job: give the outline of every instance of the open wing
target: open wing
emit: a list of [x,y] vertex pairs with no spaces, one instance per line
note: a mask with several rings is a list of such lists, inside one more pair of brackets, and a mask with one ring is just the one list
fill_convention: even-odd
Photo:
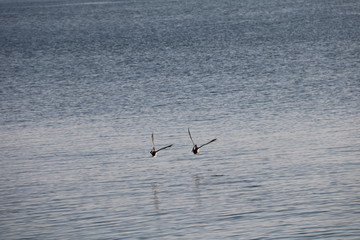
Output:
[[188,129],[189,136],[193,144],[194,146],[195,144],[192,138],[189,128]]
[[154,141],[154,137],[153,132],[151,136],[152,140],[152,146],[154,149],[155,146]]
[[162,150],[173,146],[173,144],[166,146],[157,150],[156,152],[158,152]]
[[213,139],[210,141],[198,147],[200,148],[213,142],[217,140],[216,138],[214,139]]

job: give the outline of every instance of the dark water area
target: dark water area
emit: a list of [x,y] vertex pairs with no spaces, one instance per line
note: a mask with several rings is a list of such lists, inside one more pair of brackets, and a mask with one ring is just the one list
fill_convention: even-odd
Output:
[[[360,1],[321,0],[225,1],[203,0],[188,1],[142,0],[97,1],[85,0],[0,0],[0,239],[355,239],[360,237],[360,43]],[[198,145],[217,137],[215,142],[203,147],[198,155],[191,154],[192,144],[187,131],[188,127]],[[151,132],[155,135],[155,147],[175,144],[170,148],[159,152],[157,157],[151,158]]]

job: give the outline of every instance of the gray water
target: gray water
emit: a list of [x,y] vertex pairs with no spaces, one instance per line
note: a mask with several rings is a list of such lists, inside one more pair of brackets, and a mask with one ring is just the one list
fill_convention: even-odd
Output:
[[[224,0],[169,1],[165,0],[15,0],[0,0],[0,239],[360,239],[360,2],[355,0]],[[217,137],[215,142],[202,148],[199,156],[191,153],[192,144],[187,133],[189,127],[198,145]],[[150,156],[152,131],[157,149],[170,143],[175,146],[162,151],[154,158]]]

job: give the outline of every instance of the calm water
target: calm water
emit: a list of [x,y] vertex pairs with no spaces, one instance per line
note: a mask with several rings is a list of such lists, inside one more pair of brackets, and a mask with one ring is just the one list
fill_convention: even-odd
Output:
[[[210,0],[178,1],[158,0],[96,0],[0,0],[0,239],[360,239],[360,2],[356,0],[228,0],[224,1]],[[203,148],[200,155],[193,155],[187,131],[190,126],[195,141],[200,144],[216,137],[217,141]],[[174,144],[172,148],[160,152],[156,158],[150,157],[152,131],[157,147]]]

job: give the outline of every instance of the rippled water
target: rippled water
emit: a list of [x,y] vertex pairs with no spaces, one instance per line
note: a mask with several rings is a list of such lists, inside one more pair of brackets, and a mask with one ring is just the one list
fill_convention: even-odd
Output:
[[[360,235],[359,202],[360,196],[360,45],[360,3],[356,1],[297,0],[293,1],[231,0],[224,1],[202,0],[191,1],[139,0],[107,1],[71,0],[12,1],[0,0],[0,226],[0,239],[303,239],[357,239]],[[201,144],[217,137],[215,142],[202,148],[199,156],[191,153],[192,144],[187,133],[189,126],[196,143]],[[157,148],[170,144],[175,146],[159,152],[155,159],[150,156],[152,131]]]

